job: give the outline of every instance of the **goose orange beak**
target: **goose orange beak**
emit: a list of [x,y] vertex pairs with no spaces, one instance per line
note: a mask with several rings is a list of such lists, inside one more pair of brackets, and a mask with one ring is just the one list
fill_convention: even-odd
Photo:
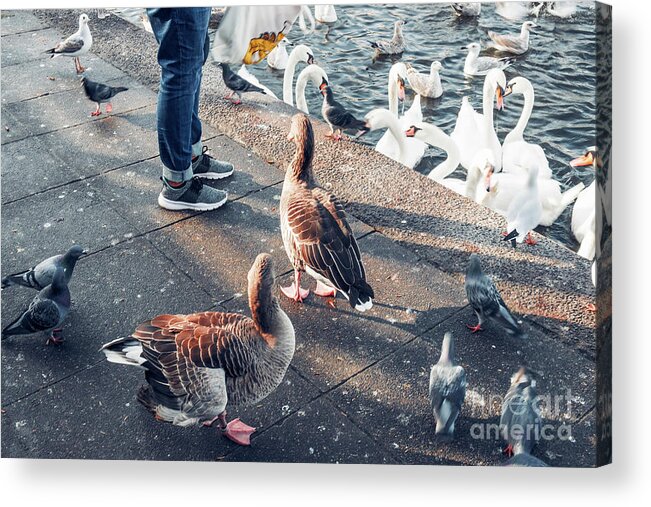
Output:
[[582,156],[574,159],[570,162],[570,166],[575,167],[582,167],[592,165],[594,161],[594,157],[591,151]]

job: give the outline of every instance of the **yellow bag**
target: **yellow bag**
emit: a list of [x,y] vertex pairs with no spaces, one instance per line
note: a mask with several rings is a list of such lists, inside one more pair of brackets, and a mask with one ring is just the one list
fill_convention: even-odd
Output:
[[309,8],[299,5],[286,5],[284,6],[232,6],[227,8],[216,32],[212,50],[214,61],[235,64],[256,64],[263,60],[289,32],[294,22],[299,19],[300,26],[304,32],[308,32],[304,18],[309,19],[311,27],[310,31],[314,29],[314,19]]

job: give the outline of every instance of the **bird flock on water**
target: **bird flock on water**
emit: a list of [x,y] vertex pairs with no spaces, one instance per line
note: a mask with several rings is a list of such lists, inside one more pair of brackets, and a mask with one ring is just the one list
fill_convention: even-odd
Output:
[[[293,116],[287,137],[295,143],[294,157],[287,168],[280,201],[280,227],[284,249],[295,271],[292,285],[279,288],[283,296],[300,304],[311,292],[300,284],[305,272],[317,282],[314,295],[332,300],[340,294],[359,313],[371,310],[376,296],[367,276],[362,255],[339,198],[317,184],[312,169],[316,141],[304,94],[309,82],[323,95],[322,116],[330,128],[327,138],[340,141],[344,130],[356,130],[359,136],[371,130],[387,129],[375,149],[413,169],[428,143],[444,150],[448,156],[428,177],[507,216],[505,241],[535,245],[530,233],[540,224],[550,224],[576,199],[571,225],[581,244],[580,255],[594,258],[594,235],[585,224],[594,224],[594,184],[561,192],[541,146],[525,141],[523,134],[533,109],[534,86],[520,75],[507,82],[503,70],[514,63],[514,59],[479,56],[481,45],[470,42],[463,73],[484,78],[482,114],[476,112],[465,97],[453,132],[448,136],[438,126],[423,121],[419,97],[441,97],[440,62],[433,61],[428,76],[399,61],[390,68],[388,87],[388,109],[375,109],[359,119],[337,100],[326,71],[317,65],[312,50],[301,43],[288,54],[285,40],[269,55],[268,65],[284,71],[283,101],[294,106],[294,76],[299,62],[306,64],[296,81],[295,100],[300,113]],[[216,426],[222,435],[241,445],[250,445],[254,428],[237,419],[227,420],[227,408],[256,405],[279,386],[292,360],[296,344],[295,329],[277,294],[273,258],[267,254],[258,254],[247,276],[250,317],[237,313],[203,311],[186,315],[162,314],[140,323],[130,336],[118,338],[101,347],[108,361],[144,369],[146,382],[136,398],[159,420],[182,426]],[[63,345],[62,326],[71,308],[70,282],[77,261],[89,252],[75,244],[65,253],[49,257],[29,270],[2,278],[2,290],[18,285],[39,291],[23,312],[2,330],[3,337],[49,332],[48,344]],[[538,428],[542,422],[536,400],[537,373],[524,366],[514,374],[502,405],[500,425],[510,466],[547,466],[532,454],[539,432],[513,433],[512,427]],[[443,337],[439,361],[430,370],[429,393],[436,435],[443,441],[453,439],[468,385],[465,369],[455,362],[454,336],[449,331]],[[491,278],[483,272],[478,254],[469,257],[465,278],[465,293],[478,322],[468,326],[470,334],[480,332],[488,321],[515,339],[526,340],[528,335],[509,309]],[[93,116],[101,115],[101,103],[107,103],[106,113],[111,113],[111,99],[128,88],[114,87],[89,80],[78,57],[87,54],[92,44],[88,15],[80,15],[78,31],[45,53],[72,57],[86,95],[96,106]],[[514,129],[500,144],[493,127],[493,112],[510,94],[524,95],[523,113]],[[233,105],[241,104],[243,92],[272,93],[242,67],[236,74],[226,63],[219,63]],[[530,32],[539,27],[533,21],[525,21],[518,35],[487,32],[495,48],[518,56],[530,50]],[[378,54],[400,55],[407,50],[404,20],[396,21],[391,39],[374,41],[369,46]],[[558,2],[534,4],[532,13],[569,16],[575,12]],[[481,3],[452,4],[453,12],[459,16],[480,16]],[[316,20],[332,24],[338,19],[334,6],[317,6]],[[571,162],[572,167],[600,164],[596,147]],[[406,82],[416,94],[412,108],[399,117],[397,105],[405,99]],[[466,181],[448,177],[460,164],[467,170]]]

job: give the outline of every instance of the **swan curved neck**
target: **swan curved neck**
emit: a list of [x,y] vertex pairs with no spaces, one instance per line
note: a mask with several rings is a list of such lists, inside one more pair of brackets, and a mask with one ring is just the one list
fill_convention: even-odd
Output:
[[405,164],[407,155],[406,145],[404,135],[401,131],[400,125],[396,117],[388,111],[384,110],[380,118],[380,125],[376,128],[382,128],[386,127],[394,138],[398,146],[400,164],[401,163]]
[[293,107],[293,98],[292,89],[296,66],[298,62],[299,58],[297,51],[292,51],[289,56],[286,67],[284,72],[283,83],[283,101],[289,105]]
[[468,171],[466,181],[465,196],[474,201],[477,187],[481,179],[481,172],[479,168],[474,164]]
[[441,130],[432,128],[426,125],[423,129],[425,136],[425,142],[431,145],[439,148],[445,151],[447,155],[446,159],[432,170],[429,174],[428,177],[437,181],[440,181],[452,173],[458,167],[460,160],[460,152],[455,142]]
[[532,87],[527,86],[522,94],[524,97],[524,103],[521,115],[516,125],[513,129],[507,136],[506,142],[517,140],[522,140],[525,128],[527,126],[531,116],[534,104],[534,92]]
[[483,101],[482,106],[486,133],[493,129],[493,104],[494,96],[496,91],[496,87],[494,83],[492,83],[487,80],[484,85],[483,90]]

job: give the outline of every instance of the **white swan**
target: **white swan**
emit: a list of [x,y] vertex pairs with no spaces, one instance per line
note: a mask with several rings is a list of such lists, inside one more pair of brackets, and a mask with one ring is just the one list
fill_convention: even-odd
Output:
[[567,18],[572,16],[576,13],[577,9],[577,2],[569,1],[563,1],[561,2],[553,2],[547,5],[546,11],[550,15],[556,17],[563,18]]
[[[572,211],[571,226],[573,234],[580,243],[580,247],[577,253],[581,256],[590,260],[594,259],[596,250],[596,231],[595,227],[596,223],[596,178],[586,189],[581,192],[577,198]],[[594,164],[596,157],[596,148],[590,147],[584,155],[573,160],[569,163],[573,167],[580,167]]]
[[286,38],[283,38],[278,44],[268,55],[266,59],[268,66],[275,69],[281,70],[285,70],[288,60],[289,56],[286,49],[287,42],[288,42]]
[[311,82],[318,89],[325,80],[327,84],[329,80],[327,75],[321,67],[315,64],[311,64],[302,70],[297,78],[295,90],[296,100],[296,107],[300,110],[309,115],[309,111],[305,96],[305,89],[308,82]]
[[524,103],[521,115],[515,127],[506,136],[502,147],[503,153],[503,172],[513,173],[527,175],[527,169],[533,165],[538,167],[540,178],[551,178],[552,174],[548,160],[541,145],[525,142],[523,135],[532,113],[535,98],[532,84],[528,79],[519,76],[510,80],[506,87],[504,97],[513,94],[521,94],[524,98]]
[[445,151],[446,155],[446,159],[429,172],[428,178],[441,182],[454,171],[458,167],[460,160],[460,152],[454,141],[438,127],[435,125],[423,122],[417,122],[409,127],[405,134],[408,138],[412,137],[421,140],[429,145]]
[[398,102],[404,100],[404,82],[406,77],[407,69],[404,63],[398,62],[391,67],[389,74],[387,90],[388,96],[389,110],[398,121],[398,135],[405,144],[405,154],[401,157],[399,146],[393,130],[388,129],[377,143],[375,149],[386,156],[400,162],[413,169],[423,157],[427,144],[419,140],[413,138],[405,139],[404,132],[407,128],[423,119],[420,96],[416,95],[411,106],[402,117],[398,117]]
[[506,85],[506,78],[502,70],[493,69],[486,76],[483,88],[483,115],[477,114],[465,96],[462,101],[462,105],[451,137],[457,145],[461,153],[461,163],[466,170],[471,166],[475,154],[480,150],[486,148],[492,150],[496,173],[502,170],[502,147],[493,126],[493,106],[494,96],[497,100],[497,108],[501,109],[503,105],[502,99]]
[[441,63],[438,61],[432,61],[430,68],[430,74],[428,75],[417,72],[411,65],[408,65],[407,70],[407,78],[411,87],[421,96],[432,98],[437,98],[441,96],[443,92],[439,70],[443,68]]
[[370,111],[365,117],[366,127],[371,131],[383,129],[387,128],[390,132],[394,140],[397,149],[391,155],[383,153],[386,156],[400,163],[409,167],[410,159],[407,147],[407,140],[396,116],[387,109],[380,108]]
[[314,63],[314,57],[312,51],[308,46],[302,44],[295,47],[290,54],[285,69],[283,81],[283,101],[293,107],[293,92],[292,94],[294,76],[297,64],[302,61],[309,65]]
[[481,49],[480,43],[472,43],[460,49],[468,49],[468,54],[465,60],[463,72],[468,76],[481,76],[486,75],[491,69],[499,69],[503,70],[511,65],[512,60],[509,58],[498,58],[487,56],[479,56]]
[[333,23],[337,21],[337,16],[336,11],[334,5],[315,5],[314,8],[315,12],[314,16],[316,20],[322,23]]
[[263,89],[266,94],[276,99],[277,97],[271,90],[264,85],[252,74],[247,69],[244,63],[237,72],[239,76],[253,84]]

